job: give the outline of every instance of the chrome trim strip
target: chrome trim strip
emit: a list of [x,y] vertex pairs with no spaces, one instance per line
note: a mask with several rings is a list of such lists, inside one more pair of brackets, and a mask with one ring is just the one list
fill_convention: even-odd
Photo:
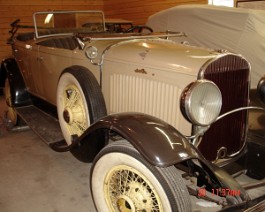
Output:
[[[249,107],[244,107],[235,109],[231,111],[229,111],[219,116],[216,120],[217,121],[221,119],[230,114],[235,113],[240,111],[252,109],[257,110],[265,111],[265,108],[253,106],[247,106]],[[226,158],[230,158],[234,157],[240,153],[242,152],[246,145],[246,141],[247,137],[246,135],[245,141],[242,147],[239,151],[232,153],[234,154],[226,155]],[[247,134],[248,128],[246,128],[246,132],[245,132],[247,136]],[[248,123],[247,124],[248,126]]]
[[215,122],[221,119],[230,114],[240,111],[252,109],[265,111],[265,108],[254,106],[248,106],[246,107],[238,108],[227,112],[221,115],[217,118]]
[[[93,41],[110,40],[125,40],[138,39],[155,38],[163,38],[174,37],[178,37],[185,36],[185,33],[179,32],[180,33],[170,34],[153,34],[149,34],[145,35],[141,34],[139,35],[135,35],[129,36],[129,32],[128,35],[128,36],[124,36],[111,37],[101,38],[103,37],[98,38],[92,37],[87,37],[88,40]],[[127,35],[127,34],[120,34],[123,35]]]

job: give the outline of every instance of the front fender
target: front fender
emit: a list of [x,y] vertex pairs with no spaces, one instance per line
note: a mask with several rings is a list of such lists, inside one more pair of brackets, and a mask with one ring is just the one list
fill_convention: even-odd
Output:
[[[107,129],[115,132],[130,142],[140,153],[143,157],[153,165],[161,167],[165,167],[193,158],[198,158],[198,152],[189,142],[183,135],[170,125],[163,121],[159,119],[146,114],[138,113],[118,113],[103,118],[89,127],[84,134],[73,143],[78,142],[79,144],[85,141],[89,143],[89,139],[85,139],[95,132],[98,132],[101,128],[102,130]],[[102,140],[97,142],[103,142]]]
[[206,160],[200,152],[178,131],[170,125],[163,121],[152,116],[140,113],[117,113],[103,118],[89,127],[84,134],[75,140],[72,145],[75,146],[80,145],[79,147],[85,146],[87,150],[85,155],[88,157],[92,156],[89,161],[91,161],[105,144],[104,133],[109,130],[116,132],[131,143],[149,163],[155,166],[162,167],[166,167],[194,158],[199,159],[202,163],[203,169],[209,173],[213,173],[224,188],[229,188],[241,192],[240,197],[244,200],[248,200],[248,195],[234,179],[232,176],[219,167]]

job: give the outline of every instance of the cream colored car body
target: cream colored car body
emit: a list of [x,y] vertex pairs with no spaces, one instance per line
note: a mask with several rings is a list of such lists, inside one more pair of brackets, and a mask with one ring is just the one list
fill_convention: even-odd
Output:
[[[87,43],[83,51],[78,48],[73,50],[61,49],[39,45],[35,45],[42,40],[34,40],[26,43],[19,41],[15,41],[15,53],[26,84],[30,93],[56,106],[56,95],[57,85],[60,76],[63,70],[73,65],[77,65],[85,67],[93,73],[100,83],[100,65],[102,62],[102,88],[107,108],[109,114],[128,111],[141,112],[159,117],[172,125],[181,131],[187,134],[191,134],[191,126],[182,116],[179,109],[179,98],[182,91],[189,83],[197,79],[199,71],[207,61],[217,57],[218,53],[211,50],[207,50],[178,44],[163,38],[143,38],[128,39],[113,37],[110,36],[106,39],[96,39]],[[85,56],[86,48],[92,46],[98,48],[98,55],[92,62]]]

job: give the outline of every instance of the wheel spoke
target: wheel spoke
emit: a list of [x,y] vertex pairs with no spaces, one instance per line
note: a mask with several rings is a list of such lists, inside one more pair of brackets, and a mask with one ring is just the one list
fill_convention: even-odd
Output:
[[120,207],[129,209],[133,208],[137,211],[141,211],[144,209],[147,211],[157,211],[161,210],[158,203],[159,201],[154,189],[145,179],[129,167],[129,169],[118,169],[112,173],[107,184],[108,188],[110,201],[114,208]]
[[85,122],[83,123],[78,122],[74,121],[72,121],[74,122],[69,125],[69,130],[73,136],[75,134],[79,136],[87,129],[87,126]]
[[68,128],[71,135],[76,135],[80,136],[87,128],[87,120],[85,116],[84,104],[81,97],[79,92],[77,88],[73,86],[69,86],[65,91],[66,95],[64,108],[68,108],[67,109],[71,115],[71,121],[69,121]]
[[86,130],[87,126],[85,122],[82,123],[74,121],[74,123],[79,130],[83,132]]
[[66,91],[66,96],[67,94],[66,103],[66,107],[67,107],[71,108],[77,101],[79,97],[79,94],[77,90],[75,89],[69,89],[67,90]]

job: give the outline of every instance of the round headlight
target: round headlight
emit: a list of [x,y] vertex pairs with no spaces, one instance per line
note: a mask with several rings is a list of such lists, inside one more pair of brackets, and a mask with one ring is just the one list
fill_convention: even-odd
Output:
[[181,95],[181,100],[180,104],[182,113],[187,120],[193,124],[199,125],[201,126],[205,126],[209,125],[215,121],[219,114],[221,109],[222,103],[222,98],[221,93],[217,85],[210,81],[206,80],[197,80],[186,87],[183,91]]

